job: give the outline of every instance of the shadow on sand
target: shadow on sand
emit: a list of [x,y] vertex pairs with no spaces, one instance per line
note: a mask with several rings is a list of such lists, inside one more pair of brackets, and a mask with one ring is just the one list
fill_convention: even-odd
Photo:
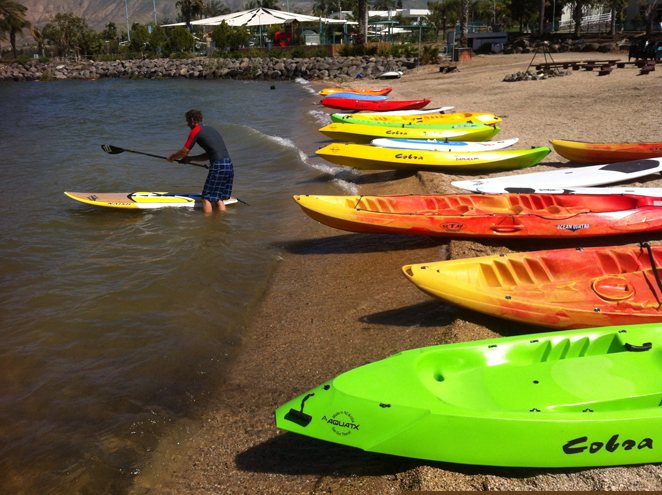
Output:
[[235,461],[239,469],[250,472],[292,475],[308,475],[342,477],[357,476],[385,476],[404,472],[424,465],[469,476],[495,476],[521,479],[544,474],[578,472],[582,470],[558,469],[512,468],[504,467],[477,466],[421,460],[368,452],[355,448],[323,441],[291,433],[287,432],[252,447],[237,455]]
[[441,238],[392,234],[370,234],[348,233],[323,238],[307,239],[281,243],[278,246],[292,254],[351,254],[424,249],[445,244],[449,240]]

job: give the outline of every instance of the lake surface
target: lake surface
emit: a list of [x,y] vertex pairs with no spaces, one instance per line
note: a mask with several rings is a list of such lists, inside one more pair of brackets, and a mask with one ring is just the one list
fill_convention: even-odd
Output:
[[[330,121],[313,89],[304,81],[287,83],[177,80],[154,81],[101,80],[42,83],[0,83],[0,141],[2,190],[0,296],[0,491],[7,493],[123,493],[166,428],[190,413],[220,381],[255,307],[263,295],[278,259],[279,241],[294,237],[289,220],[302,213],[290,197],[298,193],[354,193],[355,185],[338,179],[348,173],[327,165],[313,152],[327,141],[316,129]],[[79,204],[64,196],[63,191],[121,192],[144,191],[200,192],[206,176],[205,169],[127,153],[112,156],[101,151],[101,143],[166,156],[184,145],[188,131],[183,114],[191,108],[202,109],[205,124],[215,126],[223,134],[235,165],[234,194],[249,204],[230,205],[226,214],[203,215],[199,210],[117,211]]]

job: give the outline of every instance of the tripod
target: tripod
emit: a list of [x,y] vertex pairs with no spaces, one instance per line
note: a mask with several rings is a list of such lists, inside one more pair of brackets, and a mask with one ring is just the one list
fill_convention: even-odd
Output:
[[[548,41],[544,41],[537,44],[532,58],[526,70],[527,73],[533,64],[536,57],[542,49],[542,53],[545,61],[545,65],[546,69],[550,69],[555,75],[559,75],[558,69],[555,64],[550,50]],[[547,60],[549,55],[550,62]]]

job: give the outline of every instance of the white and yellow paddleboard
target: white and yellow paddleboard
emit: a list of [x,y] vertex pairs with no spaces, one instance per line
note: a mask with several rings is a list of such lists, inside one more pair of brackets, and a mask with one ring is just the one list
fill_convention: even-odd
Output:
[[[200,194],[183,194],[163,192],[100,193],[92,192],[64,192],[65,195],[77,201],[90,205],[110,208],[123,209],[152,209],[174,207],[202,208],[202,198]],[[232,197],[223,202],[227,205],[234,204],[238,202],[237,198]]]

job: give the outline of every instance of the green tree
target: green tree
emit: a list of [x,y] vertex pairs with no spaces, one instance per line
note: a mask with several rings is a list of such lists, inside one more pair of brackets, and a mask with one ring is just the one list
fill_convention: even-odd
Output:
[[118,40],[119,38],[117,27],[115,23],[109,22],[104,29],[100,34],[101,38],[105,40]]
[[22,33],[23,29],[27,28],[31,26],[30,22],[26,20],[25,15],[28,9],[23,5],[13,0],[0,0],[0,40],[6,39],[6,33],[8,33],[14,59],[17,57],[16,40],[16,35]]
[[209,17],[214,17],[231,13],[231,9],[224,3],[220,0],[210,0],[205,6],[206,11],[206,15],[211,16]]
[[154,53],[160,56],[168,44],[168,37],[165,29],[160,26],[156,26],[152,31],[149,38],[149,44]]
[[510,9],[510,15],[513,20],[518,22],[519,26],[519,31],[522,32],[524,28],[524,24],[530,22],[539,11],[539,0],[511,0]]
[[173,52],[180,52],[191,51],[195,45],[195,39],[189,30],[181,26],[176,26],[169,33],[169,46]]
[[139,23],[133,23],[131,26],[131,40],[129,46],[132,50],[138,52],[143,53],[149,41],[150,34],[146,26]]
[[449,24],[454,25],[455,21],[459,18],[460,0],[441,0],[441,1],[428,2],[428,9],[431,11],[427,18],[430,25],[434,26],[436,37],[438,37],[440,31],[444,34]]
[[90,54],[99,53],[102,42],[101,38],[92,30],[88,26],[84,19],[69,13],[61,13],[56,15],[52,21],[46,24],[42,30],[42,34],[45,40],[51,43],[55,46],[57,54],[61,56],[74,55],[77,57],[82,53]]
[[223,51],[228,49],[235,50],[246,44],[250,38],[250,33],[245,27],[233,27],[224,22],[214,28],[211,34],[211,38],[218,49]]

